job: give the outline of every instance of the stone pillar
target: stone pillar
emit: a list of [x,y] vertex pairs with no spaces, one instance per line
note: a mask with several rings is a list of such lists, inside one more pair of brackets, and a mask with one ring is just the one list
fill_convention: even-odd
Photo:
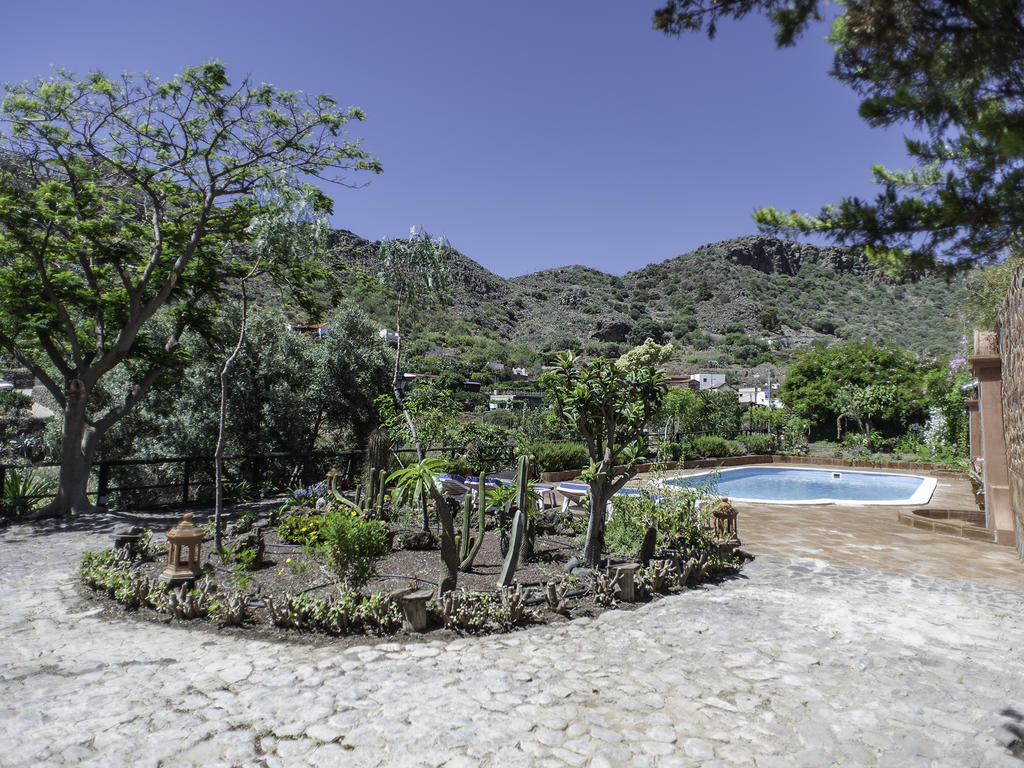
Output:
[[1002,366],[1003,420],[1006,443],[1006,457],[1010,488],[1010,503],[1016,523],[1016,543],[1019,557],[1024,561],[1024,262],[1018,268],[1012,280],[997,321],[998,347],[1001,353]]
[[971,399],[964,402],[968,413],[969,423],[969,454],[972,464],[982,456],[982,448],[981,425],[978,399]]
[[978,380],[978,405],[980,425],[986,512],[986,527],[996,531],[997,542],[1012,546],[1015,542],[1014,522],[1010,502],[1002,407],[1001,361],[997,345],[997,337],[995,331],[975,331],[975,354],[968,358],[972,373]]

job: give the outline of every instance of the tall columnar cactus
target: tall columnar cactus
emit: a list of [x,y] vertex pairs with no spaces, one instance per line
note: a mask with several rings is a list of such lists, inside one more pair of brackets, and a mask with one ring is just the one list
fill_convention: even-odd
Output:
[[[459,570],[466,572],[471,571],[473,563],[481,547],[485,533],[485,524],[486,502],[485,493],[477,493],[477,534],[474,539],[470,539],[470,518],[473,507],[472,495],[467,493],[464,498],[462,525],[462,533],[460,547],[460,563]],[[481,475],[479,488],[483,489],[485,476]]]
[[499,588],[507,587],[511,585],[518,562],[525,534],[525,523],[526,517],[522,510],[517,510],[512,520],[509,549],[505,558],[498,582]]
[[516,483],[516,498],[517,508],[524,511],[527,510],[532,502],[529,486],[529,457],[524,455],[520,457],[517,468]]
[[376,469],[372,469],[367,476],[368,484],[365,492],[360,500],[357,500],[357,504],[363,513],[367,513],[371,510],[375,500],[378,475]]
[[517,509],[511,526],[509,547],[497,585],[502,588],[510,586],[516,569],[518,565],[526,533],[527,523],[526,510],[532,501],[528,485],[529,475],[529,458],[522,455],[518,464],[516,482],[516,501]]
[[376,509],[378,516],[383,517],[383,510],[385,501],[387,469],[381,468],[378,474]]

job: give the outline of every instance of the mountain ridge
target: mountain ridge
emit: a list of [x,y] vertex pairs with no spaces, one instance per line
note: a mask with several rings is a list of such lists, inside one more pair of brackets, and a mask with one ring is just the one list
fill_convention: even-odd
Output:
[[[911,282],[892,279],[871,266],[861,250],[838,246],[819,246],[760,235],[749,235],[703,245],[689,252],[617,276],[585,265],[558,266],[510,278],[500,277],[457,250],[451,250],[449,266],[453,280],[442,307],[418,306],[409,328],[416,332],[456,338],[476,335],[543,352],[592,344],[626,344],[636,326],[660,329],[659,334],[681,346],[703,351],[720,345],[727,334],[741,332],[758,344],[774,339],[773,348],[846,338],[859,338],[896,343],[923,353],[936,354],[953,350],[962,330],[955,310],[962,300],[965,281],[924,275]],[[373,275],[378,269],[377,245],[345,229],[332,233],[331,250],[339,260]],[[381,288],[356,290],[362,306],[386,324],[393,301]]]

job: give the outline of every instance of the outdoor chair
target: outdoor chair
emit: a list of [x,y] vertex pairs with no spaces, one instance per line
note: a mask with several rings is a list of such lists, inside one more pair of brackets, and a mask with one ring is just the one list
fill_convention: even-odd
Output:
[[462,475],[448,474],[437,475],[437,477],[441,485],[443,495],[455,498],[461,498],[467,493],[471,491],[471,487],[466,483],[466,479]]

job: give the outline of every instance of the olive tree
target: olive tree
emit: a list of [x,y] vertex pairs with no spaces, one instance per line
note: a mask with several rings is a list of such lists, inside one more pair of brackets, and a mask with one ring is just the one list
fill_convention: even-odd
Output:
[[[86,494],[90,466],[100,441],[180,360],[179,346],[184,333],[204,326],[219,305],[229,257],[243,258],[246,229],[260,210],[259,191],[281,172],[324,181],[341,181],[344,170],[380,171],[379,163],[343,134],[349,121],[364,119],[360,109],[339,107],[332,97],[284,91],[245,79],[232,84],[221,62],[186,69],[165,83],[150,75],[110,78],[97,71],[79,79],[64,70],[28,83],[8,85],[0,111],[0,349],[26,366],[53,395],[63,412],[59,481],[55,499],[43,510],[46,515],[92,510]],[[104,377],[119,369],[132,374],[123,399],[100,405],[93,396]]]

